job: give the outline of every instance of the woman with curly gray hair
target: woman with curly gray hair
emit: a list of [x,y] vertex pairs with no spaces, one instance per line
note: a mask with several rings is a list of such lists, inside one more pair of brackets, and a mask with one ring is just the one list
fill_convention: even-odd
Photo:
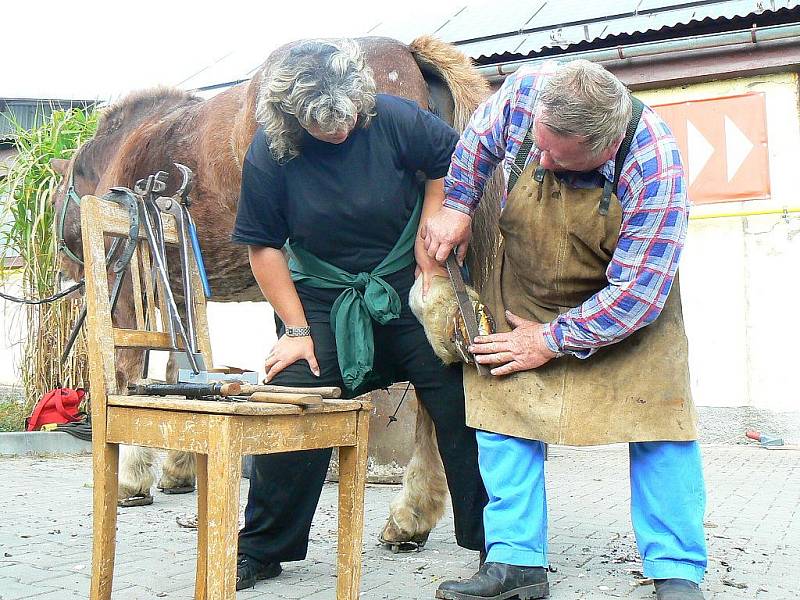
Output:
[[[477,451],[474,431],[466,427],[460,366],[446,367],[435,357],[421,326],[408,307],[408,293],[417,275],[427,282],[442,270],[425,252],[418,234],[419,220],[440,209],[444,195],[443,182],[458,135],[450,126],[407,99],[376,93],[375,82],[357,43],[346,40],[301,42],[284,53],[264,77],[256,115],[260,124],[244,161],[241,193],[233,241],[247,245],[253,274],[276,313],[279,339],[264,362],[268,381],[287,386],[339,386],[351,397],[399,381],[411,381],[434,423],[453,504],[457,542],[466,548],[484,550],[482,511],[487,499],[477,466]],[[281,562],[305,559],[312,520],[330,460],[331,449],[255,456],[244,526],[240,533],[237,590],[253,586],[257,580],[276,576],[281,572]]]
[[[372,74],[365,64],[362,52],[356,43],[350,40],[341,40],[336,45],[326,42],[308,42],[292,50],[287,58],[265,74],[256,114],[257,121],[263,126],[272,155],[280,162],[285,162],[299,155],[304,131],[322,141],[335,144],[343,143],[356,125],[365,127],[374,115],[376,88]],[[330,52],[328,60],[321,62],[319,56],[337,47],[337,52]]]

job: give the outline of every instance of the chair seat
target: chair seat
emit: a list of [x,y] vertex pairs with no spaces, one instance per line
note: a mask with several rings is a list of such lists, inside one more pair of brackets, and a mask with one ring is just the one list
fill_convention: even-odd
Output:
[[366,414],[367,419],[372,407],[370,400],[325,400],[321,405],[305,408],[292,405],[252,402],[233,402],[190,399],[178,396],[107,395],[107,441],[114,443],[128,443],[141,446],[208,454],[213,443],[212,439],[222,420],[228,420],[237,432],[239,451],[245,454],[258,454],[355,445],[357,439],[357,423],[359,415]]
[[334,399],[325,399],[321,405],[310,406],[306,408],[293,405],[273,403],[189,399],[179,396],[108,395],[108,405],[113,406],[154,409],[227,415],[255,415],[259,416],[330,413],[353,411],[359,410],[370,405],[366,395],[363,400],[355,399],[350,400]]

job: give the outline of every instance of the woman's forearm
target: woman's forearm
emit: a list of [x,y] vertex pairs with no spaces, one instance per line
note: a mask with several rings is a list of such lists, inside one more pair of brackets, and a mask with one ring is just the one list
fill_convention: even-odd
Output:
[[427,180],[425,184],[425,190],[420,220],[420,224],[424,223],[429,218],[441,209],[444,199],[444,178],[433,180]]
[[425,190],[417,235],[415,241],[415,255],[418,264],[427,263],[424,259],[426,255],[425,251],[423,238],[426,224],[429,218],[437,213],[441,209],[444,198],[444,179],[438,179],[425,181]]
[[286,259],[281,250],[269,247],[248,246],[248,251],[252,271],[262,293],[280,319],[288,326],[301,327],[308,325],[305,314],[294,284],[291,278]]
[[425,227],[429,219],[441,210],[444,199],[444,178],[435,180],[427,180],[425,186],[425,192],[418,231],[415,242],[415,257],[418,268],[431,274],[444,274],[443,268],[437,264],[435,260],[427,255],[424,242]]

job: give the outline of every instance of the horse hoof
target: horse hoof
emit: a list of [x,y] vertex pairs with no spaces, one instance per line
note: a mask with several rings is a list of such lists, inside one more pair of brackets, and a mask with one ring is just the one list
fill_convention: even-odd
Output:
[[389,549],[394,554],[420,552],[424,548],[429,536],[429,532],[425,532],[427,533],[414,535],[410,540],[387,540],[381,535],[379,538],[380,543]]
[[158,488],[162,493],[167,494],[180,494],[191,493],[195,491],[195,487],[192,485],[185,485],[187,486],[172,487],[168,488],[164,487],[164,488],[160,487]]
[[141,494],[135,494],[118,500],[118,507],[133,507],[144,506],[153,504],[153,495],[140,493]]

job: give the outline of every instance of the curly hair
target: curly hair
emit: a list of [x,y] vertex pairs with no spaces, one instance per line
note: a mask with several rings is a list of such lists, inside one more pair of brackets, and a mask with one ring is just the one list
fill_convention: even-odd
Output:
[[316,128],[328,134],[358,126],[366,126],[374,114],[376,86],[371,70],[366,65],[363,51],[354,40],[344,39],[335,41],[317,40],[304,41],[293,47],[263,76],[256,113],[256,118],[266,132],[271,152],[278,162],[286,162],[300,154],[300,143],[304,128]]

